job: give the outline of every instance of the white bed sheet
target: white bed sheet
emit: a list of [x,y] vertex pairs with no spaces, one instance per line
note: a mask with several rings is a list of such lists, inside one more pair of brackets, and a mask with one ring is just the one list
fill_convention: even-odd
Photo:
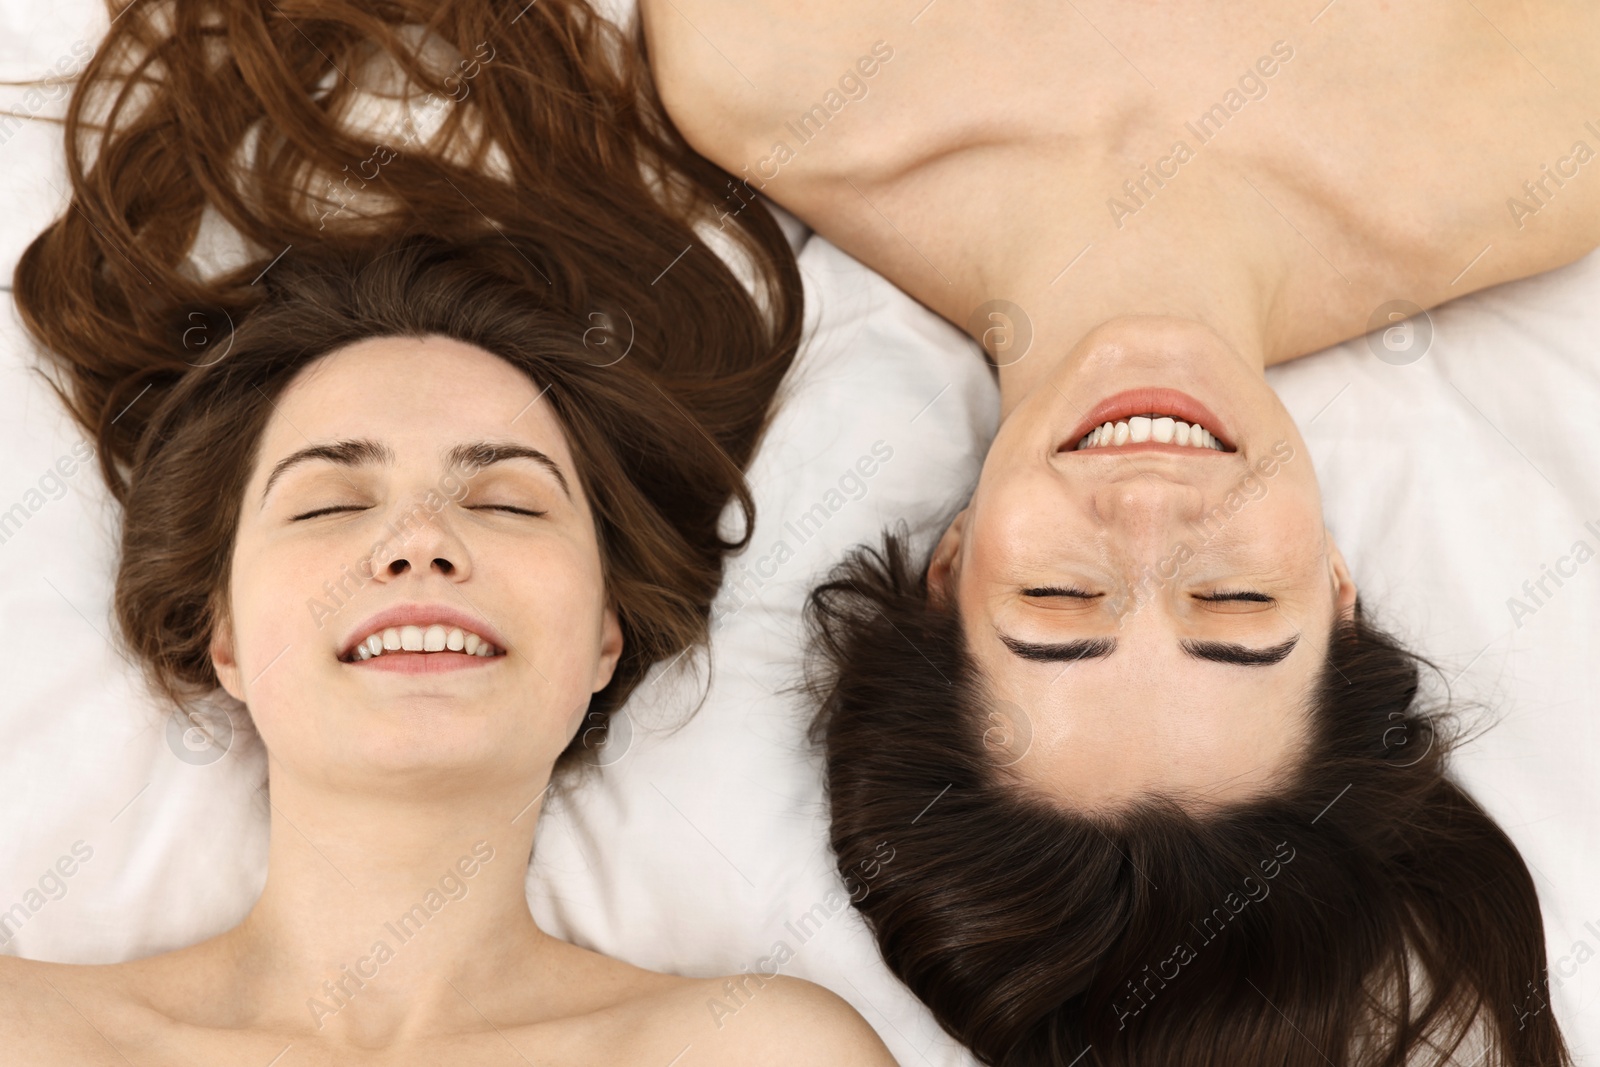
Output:
[[[528,890],[533,913],[548,931],[641,965],[700,976],[781,966],[836,990],[861,1009],[902,1063],[950,1067],[973,1063],[887,971],[831,868],[818,763],[802,741],[808,708],[785,689],[799,678],[799,609],[811,580],[851,545],[902,519],[929,538],[971,485],[995,422],[996,390],[971,341],[828,243],[812,236],[800,251],[808,299],[808,341],[774,425],[750,472],[760,512],[753,542],[724,587],[709,663],[697,655],[658,671],[625,709],[632,736],[595,781],[543,814]],[[1533,869],[1545,909],[1556,1012],[1581,1063],[1600,1063],[1600,727],[1600,560],[1586,562],[1532,613],[1514,620],[1507,602],[1581,540],[1600,553],[1600,488],[1591,423],[1600,406],[1600,253],[1555,272],[1474,295],[1432,312],[1433,346],[1419,362],[1393,367],[1359,339],[1268,373],[1301,426],[1324,487],[1328,521],[1379,618],[1446,667],[1456,696],[1484,703],[1499,722],[1458,757],[1459,776],[1509,831]],[[175,754],[164,709],[152,705],[107,639],[116,515],[76,432],[38,376],[8,297],[0,322],[0,515],[20,503],[25,513],[0,543],[0,634],[8,648],[0,709],[0,915],[14,918],[0,951],[53,961],[112,962],[175,948],[226,929],[246,913],[265,879],[267,820],[257,792],[265,761],[247,732],[216,762],[188,763]],[[32,235],[63,207],[64,176],[54,127],[0,122],[0,281]],[[35,73],[96,36],[105,19],[91,4],[0,1],[0,77]],[[827,516],[802,542],[796,523],[820,503]],[[35,111],[18,90],[4,89],[0,105]]]

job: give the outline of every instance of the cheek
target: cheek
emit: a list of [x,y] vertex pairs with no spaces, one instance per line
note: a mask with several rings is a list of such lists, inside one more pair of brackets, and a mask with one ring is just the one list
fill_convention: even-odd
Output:
[[1270,552],[1271,569],[1293,584],[1305,588],[1317,602],[1326,595],[1323,589],[1327,582],[1327,541],[1325,521],[1314,486],[1276,487],[1262,500],[1247,505],[1238,520],[1238,536],[1256,542]]
[[1306,546],[1320,556],[1325,536],[1325,521],[1322,513],[1320,495],[1314,481],[1309,479],[1291,479],[1289,472],[1282,472],[1278,478],[1265,483],[1266,491],[1260,499],[1247,504],[1247,509],[1260,513],[1264,533],[1282,538],[1285,545]]
[[502,609],[511,616],[506,622],[513,631],[521,630],[534,645],[540,668],[548,673],[547,661],[563,674],[582,674],[586,679],[598,652],[605,601],[604,583],[600,565],[594,553],[573,545],[559,552],[544,553],[510,570],[505,587],[514,594]]
[[[271,716],[271,709],[282,704],[303,702],[306,679],[313,670],[332,664],[343,616],[338,602],[328,597],[321,589],[322,559],[269,558],[246,547],[236,553],[230,587],[234,632],[234,654],[245,696],[253,715]],[[353,601],[341,598],[345,606]]]
[[572,622],[597,616],[604,601],[604,578],[595,546],[565,541],[528,554],[515,564],[511,578],[521,592],[522,606],[533,617],[543,620],[567,619]]
[[1076,542],[1073,533],[1075,518],[1084,510],[1072,504],[1069,490],[1047,472],[1015,468],[996,475],[974,500],[968,524],[965,548],[970,566],[986,574],[1009,571],[1011,564],[1019,559],[1045,554]]
[[1301,539],[1314,536],[1320,543],[1324,526],[1320,490],[1307,456],[1299,450],[1289,462],[1277,464],[1268,475],[1258,467],[1247,477],[1238,477],[1206,502],[1209,508],[1221,507],[1233,513],[1233,520],[1266,536]]

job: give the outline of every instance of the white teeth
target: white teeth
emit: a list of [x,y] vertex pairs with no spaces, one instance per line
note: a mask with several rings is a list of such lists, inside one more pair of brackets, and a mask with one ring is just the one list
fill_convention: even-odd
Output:
[[444,626],[437,624],[429,626],[423,633],[423,650],[429,652],[444,651],[446,642],[446,630]]
[[1077,443],[1075,449],[1081,450],[1149,442],[1224,451],[1229,451],[1204,427],[1152,412],[1115,422],[1106,422],[1086,433]]
[[345,658],[349,662],[358,662],[391,652],[438,652],[446,650],[487,657],[499,654],[495,646],[478,635],[456,627],[448,627],[443,624],[432,624],[426,627],[411,625],[387,628],[372,634],[356,644]]

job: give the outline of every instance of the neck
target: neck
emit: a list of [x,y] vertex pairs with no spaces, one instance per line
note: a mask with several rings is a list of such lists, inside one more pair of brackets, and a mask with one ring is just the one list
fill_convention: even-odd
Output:
[[1248,247],[1241,237],[1195,230],[1179,234],[1164,230],[1155,238],[1133,233],[1116,236],[1103,248],[1093,246],[1065,272],[1046,285],[1011,285],[1032,329],[1032,340],[1025,356],[997,357],[1003,421],[1027,395],[1059,375],[1064,363],[1080,357],[1079,344],[1094,327],[1125,316],[1162,315],[1195,320],[1211,328],[1255,371],[1262,374],[1287,335],[1272,313],[1281,305],[1275,281],[1278,270],[1262,267],[1277,260],[1269,251]]
[[429,1034],[448,1033],[482,1021],[475,1005],[549,955],[550,938],[539,930],[527,906],[525,880],[542,800],[491,792],[451,795],[355,795],[310,785],[272,762],[271,830],[267,884],[243,923],[221,939],[242,985],[234,1003],[251,1006],[253,1025],[310,1026],[327,1041],[372,1047]]

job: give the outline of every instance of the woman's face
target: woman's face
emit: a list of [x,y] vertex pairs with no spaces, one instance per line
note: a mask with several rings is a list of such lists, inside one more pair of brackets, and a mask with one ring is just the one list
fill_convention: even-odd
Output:
[[[998,703],[986,740],[1001,745],[1000,760],[1030,783],[1076,806],[1109,808],[1154,792],[1200,807],[1229,803],[1263,792],[1288,770],[1307,734],[1307,703],[1337,617],[1351,614],[1356,590],[1323,524],[1317,483],[1301,436],[1266,381],[1206,326],[1182,318],[1132,317],[1112,320],[1087,334],[1047,379],[1029,393],[1002,424],[984,464],[974,496],[936,547],[928,579],[933,596],[955,599],[967,641]],[[1177,445],[1178,422],[1199,423],[1228,450]],[[1077,448],[1085,433],[1110,421],[1112,447]],[[1129,442],[1117,446],[1116,422],[1129,422]],[[1134,422],[1145,414],[1172,416],[1170,424]]]
[[[591,694],[608,683],[623,644],[616,616],[607,601],[595,527],[565,435],[537,386],[512,365],[479,348],[442,337],[369,339],[336,351],[301,370],[273,406],[241,508],[231,568],[228,618],[212,637],[212,658],[225,689],[247,705],[276,769],[332,786],[372,791],[543,781],[581,720]],[[454,651],[387,652],[364,661],[348,654],[358,641],[399,622],[379,615],[403,608],[417,608],[415,622],[425,634],[430,620],[476,633],[496,646],[493,657]],[[528,453],[484,463],[484,456],[451,465],[449,454],[482,444]],[[294,457],[312,446],[333,449],[331,456]]]

